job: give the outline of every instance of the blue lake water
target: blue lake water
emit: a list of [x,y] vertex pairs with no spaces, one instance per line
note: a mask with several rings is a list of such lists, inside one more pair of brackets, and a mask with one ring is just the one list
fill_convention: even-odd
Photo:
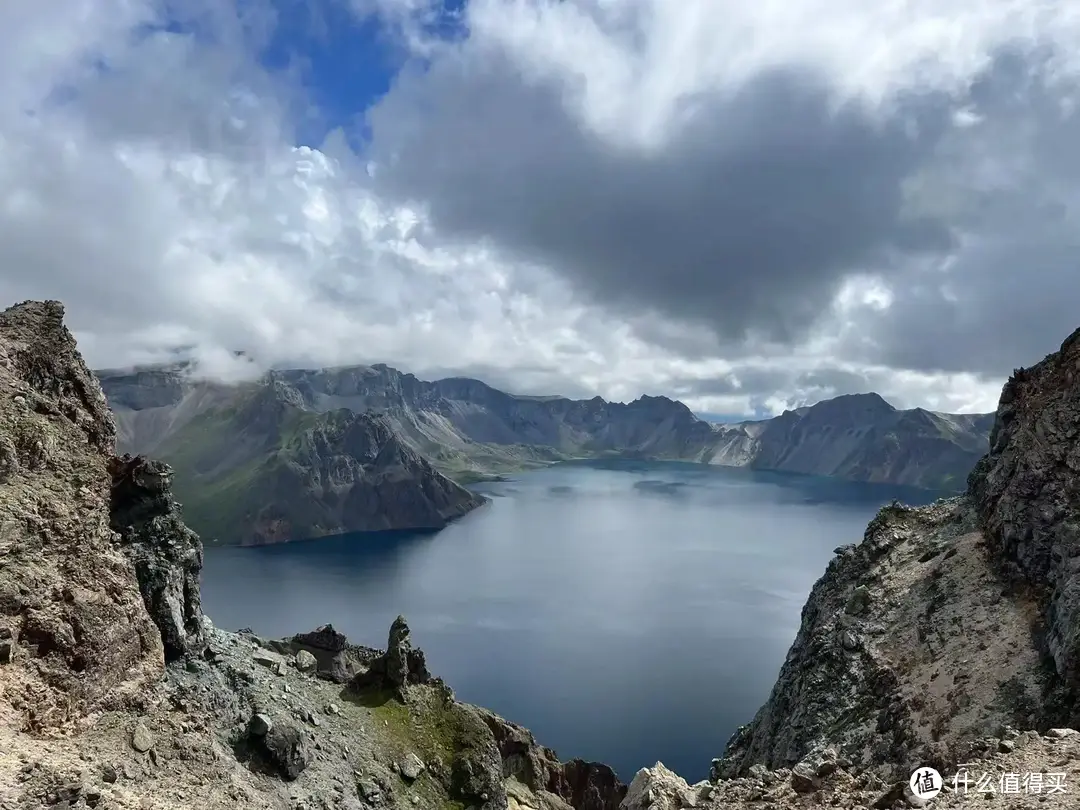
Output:
[[446,679],[462,700],[485,706],[526,727],[564,759],[576,757],[606,762],[627,782],[639,768],[661,761],[691,780],[701,779],[736,727],[748,721],[767,696],[795,634],[804,600],[837,546],[858,541],[879,506],[895,498],[910,503],[929,503],[936,494],[902,488],[675,463],[614,462],[560,465],[479,488],[492,502],[436,535],[349,535],[270,547],[207,549],[203,581],[204,608],[218,626],[229,629],[248,627],[265,637],[283,637],[330,622],[356,642],[383,648],[392,618],[404,613],[434,673]]

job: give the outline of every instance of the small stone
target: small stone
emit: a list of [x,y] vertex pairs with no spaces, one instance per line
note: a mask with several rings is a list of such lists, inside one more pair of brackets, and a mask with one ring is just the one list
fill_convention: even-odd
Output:
[[1061,739],[1075,735],[1080,733],[1080,731],[1069,728],[1052,728],[1047,731],[1046,736],[1053,739]]
[[253,662],[268,668],[275,668],[281,661],[280,657],[262,649],[258,649],[250,656]]
[[251,719],[249,726],[249,730],[251,734],[257,737],[261,737],[266,735],[273,728],[273,724],[271,718],[264,714],[260,713],[256,713]]
[[0,641],[0,664],[6,664],[11,662],[13,658],[13,645],[11,641]]
[[821,787],[821,779],[813,772],[806,768],[801,763],[791,771],[791,783],[794,790],[798,793],[811,793],[817,790]]
[[864,585],[860,585],[852,592],[847,601],[845,608],[846,613],[853,615],[860,615],[866,611],[872,600],[871,592],[868,587]]
[[326,713],[332,715],[336,715],[340,713],[340,708],[334,703],[329,703],[326,707]]
[[857,651],[859,648],[859,642],[857,636],[850,630],[846,629],[841,632],[839,639],[841,645],[844,650],[851,652]]
[[140,753],[144,753],[152,748],[154,744],[154,740],[153,736],[143,723],[138,722],[132,734],[131,744],[134,749]]
[[1016,748],[1016,744],[1011,740],[1003,739],[998,742],[998,751],[1001,753],[1011,753]]
[[418,778],[425,768],[423,761],[416,754],[409,754],[399,763],[399,769],[402,777],[407,780],[412,781]]
[[118,774],[116,768],[111,764],[104,764],[101,769],[102,780],[107,784],[111,784],[116,782],[118,778]]
[[309,672],[313,670],[317,667],[317,660],[313,654],[306,650],[299,650],[295,656],[295,664],[297,669],[302,672]]

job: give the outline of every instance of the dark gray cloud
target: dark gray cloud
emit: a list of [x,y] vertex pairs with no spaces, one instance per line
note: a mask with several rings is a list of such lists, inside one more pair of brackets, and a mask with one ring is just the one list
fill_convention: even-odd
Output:
[[865,317],[861,333],[871,339],[858,353],[862,359],[898,367],[996,377],[1008,375],[1014,368],[1033,364],[1057,347],[1080,322],[1080,171],[1080,117],[1070,109],[1068,91],[1072,86],[1044,82],[1014,58],[1002,58],[972,90],[971,111],[981,119],[976,125],[955,131],[943,140],[934,159],[922,169],[924,205],[939,205],[951,199],[952,209],[940,215],[950,217],[963,245],[947,266],[914,270],[894,289],[894,303],[888,311]]
[[569,113],[557,85],[524,82],[510,63],[471,70],[469,62],[445,59],[424,72],[407,75],[372,113],[373,155],[383,162],[376,179],[379,191],[390,198],[423,201],[441,230],[474,238],[491,238],[514,254],[544,262],[594,300],[628,313],[650,312],[708,326],[727,342],[749,337],[792,342],[825,310],[845,275],[868,266],[888,267],[891,254],[947,249],[950,233],[932,217],[911,217],[904,211],[903,182],[930,155],[947,121],[941,105],[922,102],[920,129],[912,130],[901,117],[884,123],[864,116],[853,106],[836,111],[826,88],[804,73],[775,71],[751,81],[732,95],[698,99],[692,119],[657,151],[615,147],[597,138]]
[[[831,317],[830,304],[843,281],[857,273],[875,273],[890,283],[893,308],[856,313],[859,328],[841,347],[851,361],[931,372],[967,372],[993,377],[1040,358],[1080,322],[1072,302],[1080,299],[1080,227],[1076,215],[1080,177],[1080,117],[1063,115],[1063,85],[1046,82],[1034,57],[1002,52],[963,98],[916,92],[898,101],[885,118],[853,104],[837,109],[828,85],[807,72],[771,70],[729,92],[694,99],[694,114],[656,152],[612,144],[593,134],[573,111],[558,84],[528,79],[513,65],[485,51],[483,71],[466,56],[437,60],[426,70],[406,75],[370,115],[378,189],[386,198],[422,202],[442,235],[491,240],[513,256],[542,262],[569,281],[578,292],[628,320],[638,337],[687,357],[739,351],[736,343],[798,343],[812,326]],[[708,327],[714,338],[672,327],[678,323]],[[953,113],[966,106],[975,123],[957,121]]]

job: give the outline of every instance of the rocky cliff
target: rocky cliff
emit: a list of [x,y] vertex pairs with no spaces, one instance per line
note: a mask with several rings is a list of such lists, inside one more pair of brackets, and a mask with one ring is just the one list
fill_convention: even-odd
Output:
[[[227,398],[214,386],[198,389],[199,408],[183,421],[178,409],[173,412],[182,428],[160,437],[154,447],[175,471],[174,490],[185,506],[185,517],[194,529],[211,541],[245,545],[277,542],[349,531],[438,529],[480,505],[484,501],[435,470],[425,458],[401,441],[386,419],[371,412],[357,413],[342,409],[318,413],[305,408],[301,395],[292,387],[274,378],[229,389]],[[136,414],[162,413],[157,403],[183,393],[183,386],[170,375],[151,376],[155,384],[139,384],[144,375],[116,394],[126,404],[150,403]]]
[[1006,737],[998,746],[1004,752],[1013,748],[1014,727],[1043,732],[1078,725],[1077,648],[1080,630],[1077,605],[1080,510],[1077,473],[1080,469],[1080,330],[1037,366],[1016,372],[1004,388],[992,431],[990,451],[973,470],[966,495],[917,510],[896,504],[882,510],[859,545],[840,548],[803,609],[801,626],[769,699],[750,724],[737,731],[713,769],[717,778],[748,774],[756,767],[814,769],[823,756],[852,764],[891,782],[928,763],[945,773],[994,747],[987,737]]
[[[327,369],[274,371],[268,377],[277,387],[292,389],[297,407],[316,413],[344,409],[358,413],[379,412],[400,440],[452,477],[463,481],[573,458],[615,455],[737,466],[958,491],[977,460],[985,453],[992,415],[954,415],[894,408],[875,394],[843,396],[767,420],[718,426],[697,418],[682,402],[647,395],[629,403],[511,395],[472,379],[454,378],[428,382],[383,365]],[[204,410],[230,398],[229,388],[194,380],[186,368],[176,367],[127,372],[101,372],[102,383],[119,425],[121,447],[132,452],[157,453],[170,462],[176,445],[189,439],[187,426]]]

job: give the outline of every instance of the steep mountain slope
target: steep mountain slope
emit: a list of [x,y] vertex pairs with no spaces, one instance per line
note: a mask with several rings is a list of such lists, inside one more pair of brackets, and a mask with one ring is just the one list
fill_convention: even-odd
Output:
[[827,749],[844,760],[871,766],[885,779],[898,779],[924,764],[945,773],[987,751],[983,741],[1011,726],[1047,732],[1056,726],[1080,726],[1080,582],[1076,575],[1080,541],[1080,329],[1053,354],[1031,369],[1017,371],[1005,386],[995,418],[990,451],[971,472],[966,495],[923,508],[886,507],[869,526],[862,544],[840,548],[803,609],[801,627],[770,697],[749,725],[739,730],[714,768],[718,777],[747,774],[753,766],[773,768],[812,762]]
[[[295,391],[299,406],[318,413],[343,408],[356,412],[379,412],[402,440],[448,475],[463,481],[570,458],[619,455],[737,466],[956,490],[986,448],[991,417],[897,410],[875,394],[839,397],[768,420],[730,425],[711,424],[696,417],[683,403],[660,397],[644,396],[630,403],[610,403],[598,397],[580,402],[560,397],[514,396],[472,379],[455,378],[426,382],[383,365],[310,370],[273,371],[268,378]],[[121,446],[133,451],[170,453],[163,437],[181,433],[194,416],[229,399],[228,388],[188,379],[181,368],[134,372],[101,372],[101,382],[116,415]]]
[[876,394],[841,396],[761,422],[725,426],[719,431],[722,438],[712,460],[748,458],[753,468],[839,477],[852,480],[900,484],[940,490],[959,490],[972,467],[986,451],[993,415],[957,415],[936,413],[920,409],[898,410]]
[[[402,443],[384,419],[372,413],[356,413],[342,409],[318,413],[305,410],[296,390],[273,379],[230,389],[230,397],[222,401],[211,386],[189,389],[172,412],[174,428],[153,444],[175,471],[174,487],[192,526],[211,540],[243,544],[276,542],[340,532],[397,529],[438,529],[484,502],[438,472],[411,448]],[[150,408],[133,412],[164,414],[161,408]],[[200,405],[185,412],[181,409],[196,401]]]

